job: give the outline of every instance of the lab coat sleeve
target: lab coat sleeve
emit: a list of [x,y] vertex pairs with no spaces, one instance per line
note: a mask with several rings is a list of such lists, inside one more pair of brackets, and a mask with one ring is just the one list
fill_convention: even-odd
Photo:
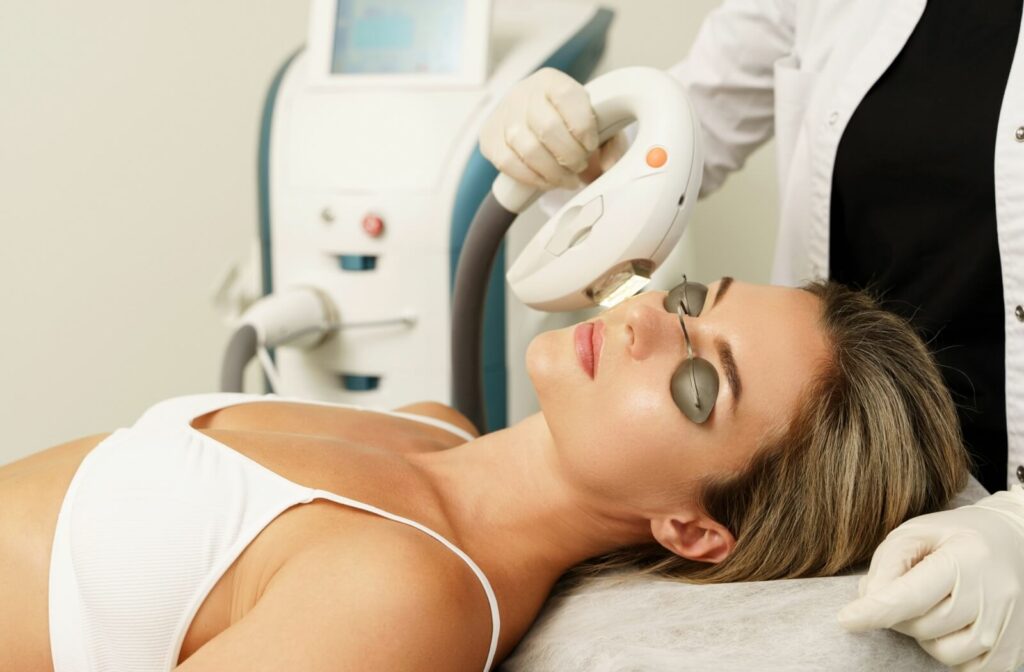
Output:
[[774,63],[793,52],[796,0],[727,0],[707,16],[686,59],[668,70],[683,83],[702,126],[704,159],[704,170],[701,195],[706,195],[719,188],[728,174],[742,167],[747,157],[774,134]]

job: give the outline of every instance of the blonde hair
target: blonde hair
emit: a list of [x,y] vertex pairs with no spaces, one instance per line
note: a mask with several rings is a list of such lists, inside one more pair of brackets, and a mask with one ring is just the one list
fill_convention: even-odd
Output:
[[622,549],[596,559],[575,570],[576,578],[600,570],[631,567],[696,583],[748,581],[830,575],[867,560],[886,534],[906,519],[942,508],[965,484],[970,464],[962,442],[954,404],[930,353],[905,320],[881,309],[871,297],[834,283],[811,283],[802,288],[820,298],[822,310],[821,324],[831,347],[831,358],[805,390],[804,403],[782,434],[766,438],[742,472],[704,483],[700,503],[704,511],[731,531],[738,542],[728,557],[717,564],[700,563],[675,556],[656,544]]

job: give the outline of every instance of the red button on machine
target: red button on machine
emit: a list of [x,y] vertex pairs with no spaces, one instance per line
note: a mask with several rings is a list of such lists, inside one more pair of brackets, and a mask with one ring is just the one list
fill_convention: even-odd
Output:
[[382,218],[373,214],[367,214],[362,221],[362,227],[367,234],[372,237],[378,237],[384,232],[384,223]]

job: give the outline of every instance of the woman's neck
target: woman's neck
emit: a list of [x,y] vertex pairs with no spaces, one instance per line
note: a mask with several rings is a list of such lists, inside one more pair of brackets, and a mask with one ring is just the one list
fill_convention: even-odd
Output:
[[410,456],[431,483],[462,548],[494,579],[503,579],[511,585],[544,584],[545,592],[564,571],[588,558],[625,546],[652,540],[647,522],[640,514],[613,503],[602,502],[574,491],[560,471],[556,445],[540,412],[511,427],[448,450]]

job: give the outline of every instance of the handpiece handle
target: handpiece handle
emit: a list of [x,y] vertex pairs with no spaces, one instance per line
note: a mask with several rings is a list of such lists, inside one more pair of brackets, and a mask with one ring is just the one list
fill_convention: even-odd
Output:
[[[651,128],[651,120],[664,118],[658,111],[664,109],[666,100],[673,100],[681,96],[679,82],[664,71],[656,68],[638,66],[619,69],[596,78],[585,86],[590,98],[595,114],[599,131],[599,143],[603,143],[634,121],[638,122],[638,136],[620,161],[633,154],[643,152],[650,143],[644,140],[645,136],[656,137],[660,129]],[[518,214],[526,210],[541,194],[543,190],[516,180],[501,172],[494,182],[492,190],[499,203],[509,211]],[[667,123],[685,125],[692,123],[690,119],[670,119]]]

